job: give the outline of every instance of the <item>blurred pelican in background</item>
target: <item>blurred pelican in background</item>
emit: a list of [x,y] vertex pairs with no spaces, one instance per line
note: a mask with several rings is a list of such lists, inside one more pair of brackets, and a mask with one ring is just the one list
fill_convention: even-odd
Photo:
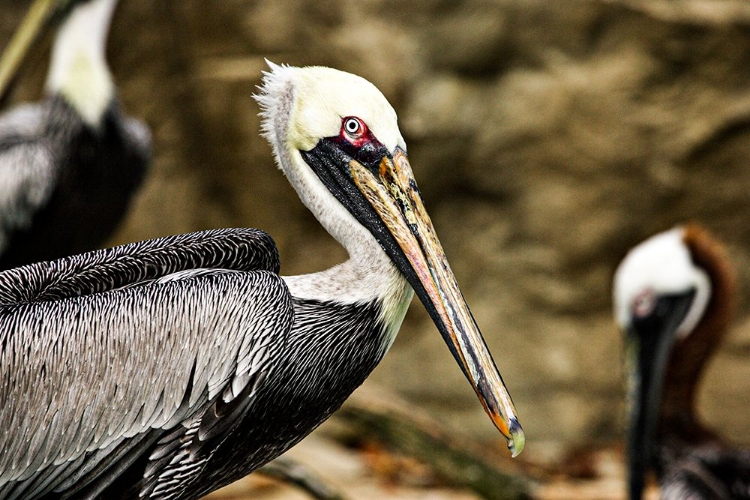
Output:
[[151,155],[151,135],[144,124],[125,116],[118,103],[115,86],[105,59],[106,40],[116,0],[88,0],[71,3],[54,42],[51,61],[46,83],[46,96],[40,103],[21,105],[0,116],[0,270],[34,262],[48,260],[100,247],[111,235],[125,214],[132,197],[143,180]]
[[750,499],[750,450],[729,446],[699,420],[695,407],[696,392],[706,364],[718,347],[728,328],[735,292],[734,276],[723,247],[707,231],[697,225],[686,225],[655,235],[631,250],[620,264],[614,278],[614,299],[616,319],[624,333],[629,384],[628,484],[629,498],[641,499],[648,471],[655,471],[664,499]]

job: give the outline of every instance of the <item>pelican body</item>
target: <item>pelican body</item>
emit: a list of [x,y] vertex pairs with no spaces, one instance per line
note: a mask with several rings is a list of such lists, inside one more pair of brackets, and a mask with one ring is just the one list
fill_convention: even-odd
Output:
[[702,423],[696,414],[695,401],[697,388],[707,362],[718,347],[727,330],[734,298],[734,277],[723,248],[707,231],[697,225],[687,225],[653,236],[630,251],[615,273],[614,299],[617,322],[625,333],[626,356],[629,378],[629,407],[630,417],[628,441],[629,479],[629,499],[641,499],[646,473],[651,470],[655,471],[664,499],[750,499],[750,451],[728,445]]
[[0,116],[0,270],[77,253],[100,247],[112,233],[126,212],[131,198],[143,180],[150,158],[150,134],[145,125],[124,115],[117,100],[104,53],[107,32],[116,0],[87,0],[72,7],[55,40],[47,83],[47,96],[40,103],[22,105]]
[[393,109],[374,85],[354,75],[322,67],[298,68],[271,65],[257,98],[262,108],[263,131],[283,172],[316,218],[348,251],[349,259],[333,268],[313,274],[280,277],[277,251],[269,235],[254,229],[224,229],[158,239],[27,266],[0,273],[0,455],[0,498],[196,499],[243,476],[283,453],[329,417],[372,371],[392,344],[414,292],[420,297],[493,422],[504,435],[513,454],[519,453],[525,441],[512,402],[451,272],[416,187]]

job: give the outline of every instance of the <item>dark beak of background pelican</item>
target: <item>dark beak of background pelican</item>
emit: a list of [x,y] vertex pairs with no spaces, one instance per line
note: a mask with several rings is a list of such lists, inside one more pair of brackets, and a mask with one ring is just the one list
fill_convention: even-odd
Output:
[[694,297],[694,291],[687,294],[662,296],[657,299],[652,311],[648,316],[633,320],[626,330],[625,335],[627,371],[629,375],[629,408],[628,450],[629,472],[628,490],[630,500],[641,500],[645,481],[645,474],[651,464],[653,443],[661,406],[663,384],[671,350],[673,346],[677,330],[687,313]]
[[[525,437],[508,391],[453,275],[429,217],[425,209],[405,152],[397,148],[391,160],[390,155],[384,156],[377,167],[366,167],[353,159],[349,163],[351,178],[370,205],[390,234],[389,243],[375,234],[387,252],[407,278],[433,319],[456,360],[469,380],[486,411],[496,426],[506,438],[513,457],[518,455],[524,447]],[[388,248],[395,243],[398,248]]]

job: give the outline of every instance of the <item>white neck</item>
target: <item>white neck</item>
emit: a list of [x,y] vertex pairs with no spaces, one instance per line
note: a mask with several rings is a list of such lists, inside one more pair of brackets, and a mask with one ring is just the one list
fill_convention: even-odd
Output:
[[283,277],[292,295],[297,298],[321,301],[328,301],[347,304],[381,302],[380,319],[386,327],[385,350],[389,349],[395,339],[413,297],[413,290],[403,276],[389,260],[386,266],[373,264],[368,266],[352,258],[327,270],[311,274]]
[[91,0],[74,8],[60,28],[53,47],[51,66],[48,75],[46,86],[48,92],[62,95],[81,116],[86,123],[97,128],[114,94],[114,86],[105,58],[106,41],[110,23],[116,0]]

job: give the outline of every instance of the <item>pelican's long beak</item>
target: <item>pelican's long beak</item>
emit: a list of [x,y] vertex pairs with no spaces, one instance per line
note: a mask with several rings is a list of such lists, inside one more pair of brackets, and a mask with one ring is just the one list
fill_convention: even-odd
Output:
[[629,392],[629,424],[627,441],[628,445],[629,477],[628,481],[629,499],[640,500],[645,483],[645,475],[651,464],[652,456],[652,443],[654,439],[661,410],[662,392],[666,370],[678,327],[682,322],[694,298],[694,291],[686,294],[660,297],[652,315],[632,322],[625,328],[625,342]]
[[366,167],[352,159],[349,164],[352,179],[393,237],[405,258],[394,259],[426,307],[459,365],[470,382],[486,411],[496,426],[507,439],[509,448],[515,458],[522,450],[525,443],[524,433],[519,423],[513,402],[452,272],[423,203],[406,154],[403,150],[397,147],[392,159],[384,155],[377,169]]

